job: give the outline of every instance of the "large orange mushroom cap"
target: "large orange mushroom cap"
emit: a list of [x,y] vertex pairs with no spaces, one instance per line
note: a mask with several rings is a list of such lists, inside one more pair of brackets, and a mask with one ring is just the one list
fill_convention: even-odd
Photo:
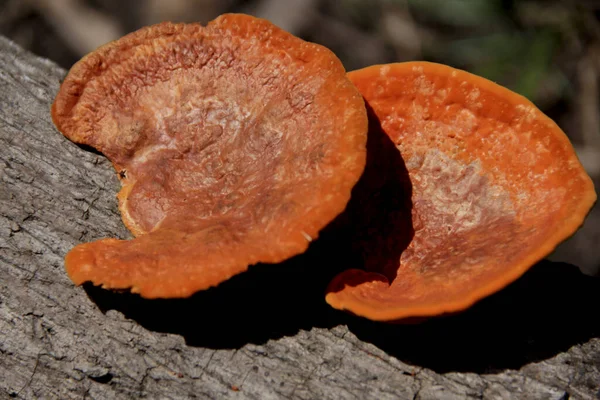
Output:
[[367,119],[363,98],[349,80],[339,59],[326,48],[302,40],[261,19],[241,14],[224,14],[207,25],[163,23],[141,29],[94,51],[75,64],[63,83],[52,107],[52,119],[59,130],[72,141],[89,145],[107,155],[118,172],[123,186],[118,196],[124,224],[138,237],[132,240],[105,239],[76,246],[66,256],[66,270],[76,285],[87,281],[112,289],[129,289],[147,298],[185,297],[219,283],[257,263],[276,263],[303,252],[323,227],[344,210],[352,189],[364,169],[366,153]]
[[[480,299],[505,287],[577,230],[596,200],[594,185],[580,163],[569,140],[557,125],[525,98],[483,78],[447,66],[424,62],[409,62],[373,66],[347,74],[365,98],[373,114],[372,129],[380,129],[400,154],[402,162],[385,164],[388,181],[400,183],[398,195],[405,194],[413,199],[408,206],[387,202],[387,214],[401,216],[375,225],[363,221],[364,236],[381,237],[363,246],[364,265],[341,273],[331,282],[326,299],[331,306],[374,320],[391,321],[414,317],[425,317],[464,310]],[[390,234],[400,223],[402,232]],[[411,182],[402,190],[403,179]],[[389,252],[396,245],[397,253]]]

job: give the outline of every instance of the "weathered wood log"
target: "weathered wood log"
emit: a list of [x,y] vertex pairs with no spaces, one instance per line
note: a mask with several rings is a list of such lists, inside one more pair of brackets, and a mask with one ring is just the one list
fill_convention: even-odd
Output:
[[459,315],[437,318],[418,325],[387,325],[374,323],[334,311],[323,302],[324,285],[341,267],[326,235],[305,254],[280,265],[259,265],[217,287],[184,300],[144,300],[132,294],[119,294],[92,287],[75,287],[64,272],[63,256],[75,244],[104,237],[130,237],[120,220],[115,197],[119,185],[113,168],[103,156],[69,142],[52,125],[49,109],[65,71],[48,61],[29,54],[6,39],[0,38],[0,397],[76,399],[182,398],[421,399],[509,398],[530,399],[600,398],[600,280],[582,275],[574,266],[542,262],[511,286]]

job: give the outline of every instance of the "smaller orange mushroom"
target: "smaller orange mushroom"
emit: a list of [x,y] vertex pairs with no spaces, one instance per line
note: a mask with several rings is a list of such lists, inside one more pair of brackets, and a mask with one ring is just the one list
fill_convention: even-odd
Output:
[[340,60],[327,48],[301,40],[267,21],[242,14],[224,14],[207,25],[163,23],[140,29],[91,53],[74,65],[60,88],[52,108],[53,123],[69,140],[95,147],[111,160],[123,185],[118,195],[123,221],[137,238],[130,240],[104,239],[76,246],[65,256],[66,271],[76,285],[89,281],[110,289],[129,289],[147,298],[185,297],[222,282],[258,263],[277,263],[306,250],[310,241],[318,236],[321,229],[344,210],[352,189],[364,169],[367,120],[363,98],[348,78]]
[[[363,255],[362,269],[353,268],[338,275],[329,286],[326,301],[332,306],[373,320],[392,321],[415,317],[427,317],[464,310],[479,300],[507,286],[579,228],[596,200],[593,183],[581,165],[568,138],[555,123],[525,98],[484,78],[444,65],[425,62],[409,62],[369,67],[348,73],[372,110],[369,141],[380,130],[402,160],[381,164],[375,169],[387,168],[383,184],[359,183],[353,195],[371,201],[388,185],[387,193],[410,196],[412,204],[386,202],[387,215],[396,216],[385,223],[368,224],[369,217],[376,214],[366,209],[367,219],[361,222],[363,241],[356,243]],[[394,157],[388,146],[382,157]],[[360,213],[360,208],[350,206],[350,212]]]

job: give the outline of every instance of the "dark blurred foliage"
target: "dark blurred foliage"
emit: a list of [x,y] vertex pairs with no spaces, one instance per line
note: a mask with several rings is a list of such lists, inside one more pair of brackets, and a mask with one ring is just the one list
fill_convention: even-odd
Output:
[[[558,123],[571,139],[586,169],[598,185],[600,181],[600,107],[598,83],[600,72],[600,0],[138,0],[0,0],[0,32],[23,46],[68,68],[82,56],[99,45],[143,26],[165,20],[207,22],[223,12],[242,12],[266,18],[283,28],[305,39],[326,45],[338,55],[348,70],[380,63],[414,60],[425,60],[443,63],[486,77],[527,97]],[[589,274],[600,274],[600,213],[597,206],[589,216],[584,227],[571,239],[563,244],[550,258],[575,264]]]

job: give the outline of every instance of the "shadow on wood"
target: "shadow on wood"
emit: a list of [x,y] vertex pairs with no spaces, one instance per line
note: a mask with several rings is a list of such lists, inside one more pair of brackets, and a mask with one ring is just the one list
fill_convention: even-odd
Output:
[[528,363],[550,358],[600,334],[600,323],[595,308],[600,302],[600,279],[584,275],[574,266],[546,261],[539,263],[521,278],[502,291],[482,301],[463,313],[433,319],[417,325],[392,325],[373,322],[332,310],[323,300],[323,292],[329,278],[328,274],[315,273],[317,266],[306,264],[302,256],[278,266],[256,266],[216,288],[197,294],[188,299],[166,300],[145,300],[136,295],[115,293],[86,285],[88,294],[102,310],[117,309],[149,330],[181,334],[189,345],[213,348],[238,348],[248,343],[261,344],[268,340],[296,334],[300,329],[309,330],[313,327],[329,328],[344,323],[359,339],[373,344],[389,354],[415,366],[429,368],[441,373],[455,371],[460,372],[491,373],[505,368],[517,369]]

